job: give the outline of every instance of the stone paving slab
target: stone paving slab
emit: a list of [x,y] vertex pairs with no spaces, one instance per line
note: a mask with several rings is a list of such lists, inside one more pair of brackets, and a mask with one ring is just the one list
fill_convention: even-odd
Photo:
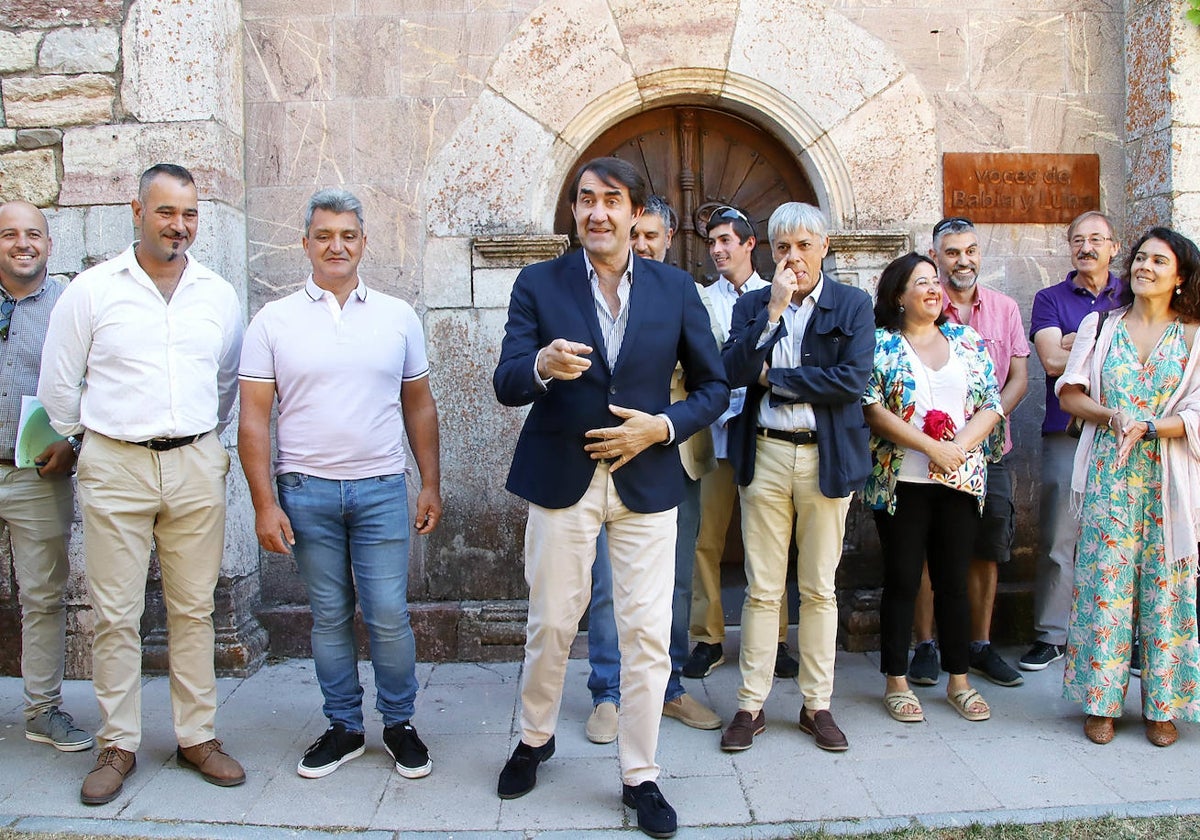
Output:
[[[382,748],[370,663],[362,663],[368,752],[323,780],[305,780],[295,774],[296,761],[326,725],[310,659],[270,664],[248,679],[221,679],[217,734],[248,769],[246,786],[216,789],[175,763],[167,680],[159,676],[143,681],[144,738],[136,772],[117,801],[94,809],[79,804],[77,791],[94,753],[62,753],[24,739],[20,679],[0,677],[0,824],[25,832],[57,831],[221,840],[336,840],[347,832],[372,840],[464,836],[475,838],[637,837],[634,814],[621,805],[616,745],[593,745],[582,733],[590,708],[585,660],[570,661],[554,757],[540,768],[538,789],[522,799],[503,802],[495,796],[496,776],[517,740],[520,663],[422,663],[415,724],[431,751],[435,772],[424,780],[403,780]],[[943,686],[916,689],[927,713],[923,724],[901,725],[886,716],[877,654],[839,653],[833,710],[851,745],[847,753],[823,753],[795,725],[802,700],[795,680],[776,680],[766,707],[768,728],[745,753],[720,752],[720,731],[694,731],[673,720],[663,720],[659,753],[662,789],[679,811],[682,838],[774,838],[822,827],[831,833],[856,834],[913,825],[944,826],[1043,821],[1090,816],[1200,813],[1200,799],[1172,799],[1180,789],[1161,780],[1193,777],[1200,758],[1200,727],[1182,724],[1180,742],[1167,750],[1151,746],[1141,732],[1135,680],[1115,742],[1102,748],[1083,739],[1080,709],[1060,698],[1062,663],[1026,676],[1026,685],[1010,689],[973,679],[994,710],[991,721],[965,722],[945,703]],[[685,681],[685,687],[728,721],[736,709],[736,632],[727,642],[729,661],[702,681]],[[99,719],[90,683],[72,680],[63,687],[66,707],[84,728],[94,729]],[[1143,767],[1147,772],[1114,774],[1113,767]]]

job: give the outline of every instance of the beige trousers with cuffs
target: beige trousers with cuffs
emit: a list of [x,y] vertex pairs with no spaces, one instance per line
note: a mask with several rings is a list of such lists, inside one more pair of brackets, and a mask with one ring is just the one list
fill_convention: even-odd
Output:
[[607,465],[599,464],[583,497],[569,508],[552,509],[530,504],[525,541],[525,573],[530,592],[521,699],[521,739],[530,746],[541,747],[553,736],[559,713],[569,649],[591,596],[591,572],[600,526],[606,523],[613,582],[613,606],[619,640],[621,700],[618,719],[618,755],[624,784],[635,785],[656,779],[660,771],[655,759],[664,693],[670,672],[669,644],[677,527],[676,508],[650,515],[629,511],[619,499]]
[[747,589],[742,614],[741,668],[742,683],[737,695],[739,709],[755,712],[762,708],[772,684],[778,618],[786,580],[788,547],[794,530],[798,548],[797,579],[800,601],[797,637],[799,666],[798,685],[808,711],[829,709],[833,688],[838,614],[835,591],[835,575],[841,556],[850,496],[830,499],[821,494],[818,476],[818,450],[816,445],[799,445],[760,436],[756,439],[755,473],[751,484],[741,490],[743,538],[746,550]]
[[79,458],[78,481],[83,523],[87,579],[95,616],[93,681],[102,716],[97,738],[101,747],[114,746],[134,753],[141,743],[141,647],[140,626],[153,537],[159,560],[167,619],[170,691],[176,740],[185,748],[213,739],[216,704],[213,613],[215,591],[224,547],[225,480],[230,458],[216,435],[211,433],[195,443],[162,453],[88,432]]

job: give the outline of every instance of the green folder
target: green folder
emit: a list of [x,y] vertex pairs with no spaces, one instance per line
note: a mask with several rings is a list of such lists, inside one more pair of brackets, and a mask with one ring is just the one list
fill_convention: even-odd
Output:
[[36,397],[22,395],[21,413],[17,434],[14,459],[17,468],[30,468],[38,466],[34,461],[50,444],[66,439],[53,429],[45,409]]

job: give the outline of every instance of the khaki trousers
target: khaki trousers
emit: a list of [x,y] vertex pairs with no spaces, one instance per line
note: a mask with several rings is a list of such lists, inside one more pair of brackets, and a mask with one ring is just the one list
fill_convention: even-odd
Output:
[[0,520],[8,526],[21,608],[22,638],[21,670],[24,686],[26,719],[31,719],[46,710],[61,705],[61,688],[64,672],[66,615],[64,597],[69,571],[67,545],[73,513],[73,494],[70,476],[40,477],[35,469],[0,466]]
[[763,706],[772,685],[777,622],[786,580],[787,554],[793,528],[798,547],[797,582],[800,599],[797,636],[799,665],[798,684],[808,711],[829,709],[833,687],[838,613],[835,592],[835,575],[841,557],[846,518],[851,496],[829,499],[820,492],[818,476],[818,451],[816,445],[798,445],[759,436],[756,441],[756,462],[753,482],[742,490],[742,516],[748,584],[743,608],[740,664],[743,682],[738,692],[738,708],[756,713]]
[[560,708],[569,649],[591,595],[591,571],[600,526],[606,523],[613,582],[613,599],[619,646],[621,699],[618,722],[618,754],[624,784],[635,785],[656,779],[660,769],[655,759],[664,693],[671,669],[669,650],[677,517],[676,509],[650,514],[630,512],[620,500],[606,465],[598,465],[585,495],[573,506],[556,510],[530,504],[525,543],[525,573],[530,592],[521,699],[521,739],[530,746],[541,747],[553,736]]
[[170,689],[177,742],[185,748],[213,739],[216,702],[213,619],[214,597],[224,546],[225,480],[230,458],[216,435],[210,433],[196,443],[161,453],[89,432],[85,437],[78,468],[79,497],[83,516],[87,579],[95,616],[93,681],[102,716],[97,738],[101,747],[116,746],[135,753],[141,742],[141,625],[152,538],[157,549],[167,618]]
[[[693,586],[690,628],[692,642],[712,644],[723,643],[725,636],[725,622],[721,598],[721,560],[725,550],[726,538],[734,507],[738,499],[738,490],[731,462],[727,459],[717,459],[717,469],[701,476],[701,510],[693,572]],[[785,642],[787,636],[788,616],[785,604],[779,613],[779,642]]]

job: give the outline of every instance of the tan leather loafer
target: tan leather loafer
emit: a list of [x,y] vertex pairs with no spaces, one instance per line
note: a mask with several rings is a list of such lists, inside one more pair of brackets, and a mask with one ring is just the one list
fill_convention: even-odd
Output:
[[124,780],[136,770],[136,759],[134,753],[111,746],[100,749],[95,766],[86,776],[81,789],[81,802],[87,805],[101,805],[112,801],[121,793]]
[[222,750],[220,740],[213,739],[206,742],[188,747],[177,747],[177,762],[182,766],[197,770],[207,782],[220,786],[236,786],[245,782],[245,772],[238,762]]

